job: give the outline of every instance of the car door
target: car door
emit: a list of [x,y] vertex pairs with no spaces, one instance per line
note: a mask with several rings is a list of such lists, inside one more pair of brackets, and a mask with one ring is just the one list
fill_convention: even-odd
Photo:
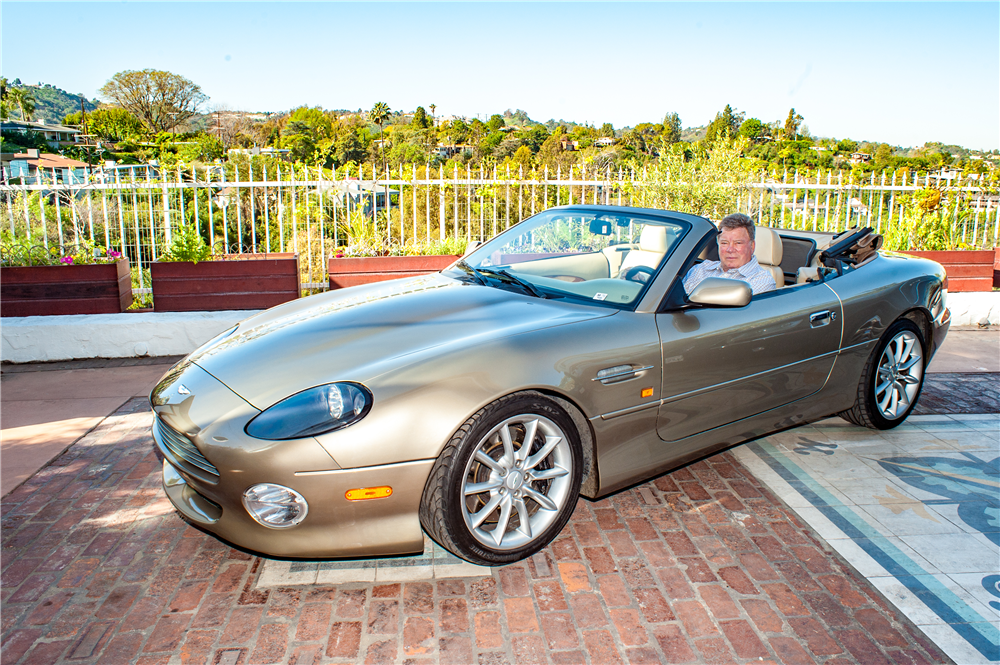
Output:
[[656,314],[661,346],[663,367],[660,407],[657,420],[657,431],[661,439],[672,442],[767,411],[813,394],[822,388],[828,378],[841,343],[843,317],[839,298],[825,283],[811,283],[781,289],[756,296],[745,307],[693,307]]

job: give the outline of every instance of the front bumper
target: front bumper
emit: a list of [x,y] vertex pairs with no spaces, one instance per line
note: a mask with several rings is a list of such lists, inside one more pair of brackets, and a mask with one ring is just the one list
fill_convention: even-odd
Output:
[[[406,554],[423,551],[423,538],[418,513],[423,488],[435,460],[423,460],[342,470],[314,437],[287,441],[263,441],[246,435],[243,428],[259,411],[197,365],[184,363],[169,371],[150,396],[154,414],[153,438],[164,457],[163,486],[168,499],[185,518],[232,544],[267,555],[296,558],[327,558]],[[307,517],[297,526],[279,529],[265,527],[252,518],[242,503],[243,493],[253,485],[266,482],[279,484],[298,491],[310,505]],[[390,485],[393,494],[384,498],[350,502],[344,494],[350,489]]]
[[[263,526],[251,518],[240,501],[199,486],[196,481],[164,459],[163,470],[163,485],[166,495],[177,510],[189,520],[232,544],[266,555],[296,558],[343,558],[420,553],[423,549],[423,536],[419,521],[418,511],[425,482],[434,460],[421,461],[367,468],[296,474],[291,482],[285,479],[271,481],[290,487],[304,496],[309,505],[309,513],[303,522],[291,528],[273,529]],[[392,487],[392,495],[386,498],[349,502],[345,496],[347,490],[384,485]]]

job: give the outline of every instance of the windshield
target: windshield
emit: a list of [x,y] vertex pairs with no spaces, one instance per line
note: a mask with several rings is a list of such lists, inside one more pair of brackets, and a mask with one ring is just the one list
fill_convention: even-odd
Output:
[[607,306],[628,307],[635,303],[688,228],[686,224],[658,217],[596,210],[551,210],[539,214],[513,227],[486,243],[451,268],[482,284],[514,290],[539,297],[575,299]]

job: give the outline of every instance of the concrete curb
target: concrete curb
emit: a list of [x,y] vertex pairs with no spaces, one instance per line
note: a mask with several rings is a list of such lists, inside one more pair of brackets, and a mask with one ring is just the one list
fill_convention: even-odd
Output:
[[19,317],[5,317],[0,322],[1,347],[0,357],[4,362],[21,363],[93,358],[115,358],[186,355],[218,334],[260,310],[240,310],[236,311],[169,313],[165,312]]
[[[31,317],[7,317],[0,320],[0,334],[2,341],[0,357],[4,362],[19,363],[54,361],[91,358],[119,358],[153,356],[186,355],[222,331],[255,314],[257,310],[171,313],[161,312]],[[952,327],[975,327],[981,325],[1000,325],[1000,292],[949,293],[947,303],[952,313]]]
[[990,292],[972,292],[948,293],[947,304],[952,314],[952,325],[957,327],[987,325],[1000,325],[1000,290]]

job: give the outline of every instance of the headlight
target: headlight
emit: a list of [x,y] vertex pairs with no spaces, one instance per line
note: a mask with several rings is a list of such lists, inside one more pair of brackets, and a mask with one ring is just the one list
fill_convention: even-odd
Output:
[[256,438],[268,440],[288,440],[321,434],[348,426],[363,418],[370,410],[372,399],[370,392],[362,386],[354,383],[331,383],[302,391],[277,403],[256,416],[245,428],[247,434]]
[[308,512],[308,505],[304,498],[296,491],[283,486],[271,483],[262,483],[253,486],[244,492],[243,501],[245,507],[249,513],[258,523],[271,528],[285,528],[293,526],[301,522],[306,516]]

